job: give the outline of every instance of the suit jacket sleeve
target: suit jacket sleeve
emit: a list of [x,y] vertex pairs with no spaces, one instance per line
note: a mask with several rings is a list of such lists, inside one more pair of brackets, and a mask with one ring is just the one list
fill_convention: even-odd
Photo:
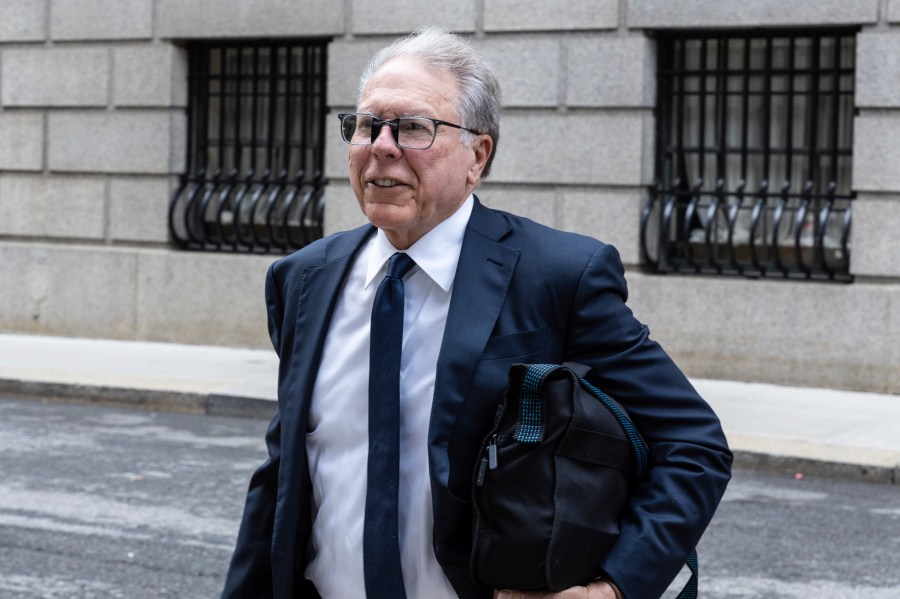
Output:
[[[268,458],[251,478],[239,533],[222,597],[226,598],[257,597],[273,597],[271,553],[279,467],[281,430],[280,411],[276,411],[266,434]],[[280,291],[275,283],[274,270],[270,267],[266,279],[266,298],[269,331],[276,353],[280,353],[280,340],[283,311]]]
[[566,343],[566,359],[591,365],[594,383],[624,405],[650,448],[650,462],[647,476],[635,489],[629,511],[623,519],[619,541],[601,563],[602,568],[629,599],[660,597],[684,564],[714,514],[729,479],[732,457],[717,417],[659,345],[650,339],[648,329],[635,318],[625,303],[627,292],[622,264],[613,246],[602,245],[594,252],[583,274],[572,309]]

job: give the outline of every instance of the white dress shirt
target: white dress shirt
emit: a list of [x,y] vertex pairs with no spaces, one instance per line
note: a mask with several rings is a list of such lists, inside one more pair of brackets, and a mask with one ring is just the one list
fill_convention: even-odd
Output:
[[[328,332],[312,397],[306,446],[313,491],[313,520],[310,559],[305,573],[325,599],[364,598],[363,539],[368,453],[368,385],[370,322],[375,293],[384,276],[388,259],[397,251],[380,229],[357,254],[340,294]],[[475,200],[470,196],[460,208],[405,251],[417,264],[405,278],[405,302],[400,381],[400,415],[399,536],[404,584],[408,599],[436,599],[457,597],[435,557],[432,542],[433,517],[428,461],[427,440],[437,363],[463,238]]]

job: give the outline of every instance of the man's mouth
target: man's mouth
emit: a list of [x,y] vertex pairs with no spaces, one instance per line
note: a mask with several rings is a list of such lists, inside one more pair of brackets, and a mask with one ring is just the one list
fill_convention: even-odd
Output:
[[389,188],[397,186],[401,184],[399,181],[392,179],[375,179],[370,182],[374,185],[378,187]]

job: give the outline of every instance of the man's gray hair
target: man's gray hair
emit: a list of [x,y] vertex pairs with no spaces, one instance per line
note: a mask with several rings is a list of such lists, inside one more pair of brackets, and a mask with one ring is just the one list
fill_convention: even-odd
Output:
[[[467,40],[459,36],[434,27],[425,27],[397,40],[376,54],[363,72],[360,80],[358,102],[362,97],[369,79],[380,67],[397,58],[410,58],[419,60],[430,68],[450,73],[456,78],[459,89],[459,98],[456,109],[460,116],[462,126],[487,134],[493,139],[493,150],[482,172],[482,178],[487,177],[499,140],[499,126],[501,107],[501,92],[496,76],[493,71]],[[472,143],[474,136],[469,132],[461,131],[464,143]]]

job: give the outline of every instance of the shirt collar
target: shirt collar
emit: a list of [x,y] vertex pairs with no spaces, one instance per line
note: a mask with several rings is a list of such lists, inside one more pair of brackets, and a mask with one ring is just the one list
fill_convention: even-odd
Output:
[[[474,206],[474,196],[470,195],[459,209],[424,235],[405,251],[428,276],[445,292],[450,292],[458,264],[464,233]],[[376,234],[370,254],[365,284],[366,289],[381,274],[382,278],[388,259],[398,251],[388,239],[384,232],[379,229]]]

